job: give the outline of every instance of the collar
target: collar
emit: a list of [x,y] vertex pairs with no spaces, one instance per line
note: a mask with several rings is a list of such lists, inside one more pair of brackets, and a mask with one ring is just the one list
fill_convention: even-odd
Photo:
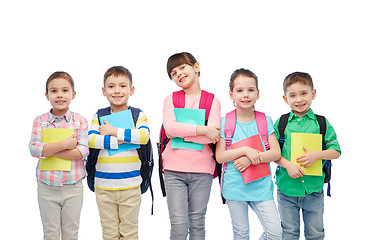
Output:
[[[309,110],[306,114],[304,114],[302,118],[306,117],[313,120],[316,120],[316,116],[310,107]],[[295,119],[300,118],[300,117],[294,114],[292,109],[289,116],[289,121]]]
[[48,118],[50,123],[52,123],[57,119],[64,119],[68,122],[70,121],[72,116],[72,112],[69,110],[63,115],[60,117],[56,116],[52,114],[52,108],[48,113]]

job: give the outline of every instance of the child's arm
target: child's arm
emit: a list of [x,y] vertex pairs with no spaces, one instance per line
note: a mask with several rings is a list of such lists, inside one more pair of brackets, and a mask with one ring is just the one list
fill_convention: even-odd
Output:
[[118,142],[117,137],[116,137],[109,135],[104,135],[100,133],[100,128],[103,126],[99,125],[98,117],[97,112],[93,117],[89,133],[89,146],[90,148],[101,149],[118,149]]
[[88,124],[87,120],[83,117],[81,117],[81,123],[79,129],[75,131],[75,136],[77,140],[77,143],[75,147],[76,148],[64,150],[53,155],[54,156],[66,159],[77,160],[86,159],[89,153],[88,142]]
[[281,157],[279,161],[275,162],[279,165],[287,170],[288,175],[292,178],[299,178],[305,175],[304,171],[298,166],[290,161],[285,159],[286,158]]
[[260,152],[249,147],[242,147],[234,149],[226,150],[226,144],[225,139],[221,138],[220,137],[220,141],[217,143],[216,148],[216,158],[217,162],[221,163],[225,163],[233,161],[241,157],[245,156],[250,160],[252,164],[256,164],[260,163]]
[[163,118],[163,123],[166,133],[170,137],[178,137],[183,138],[187,141],[189,141],[204,144],[212,143],[214,139],[218,140],[219,133],[220,117],[220,113],[221,107],[219,102],[215,97],[212,104],[210,114],[208,121],[208,126],[201,126],[182,123],[177,122],[175,117],[174,110],[174,106],[172,102],[172,97],[168,96],[164,101]]
[[319,159],[329,160],[334,159],[336,159],[340,157],[340,153],[337,151],[333,149],[329,149],[321,151],[309,151],[307,148],[303,147],[304,151],[305,149],[305,154],[297,158],[297,162],[302,164],[300,164],[300,165],[306,168],[309,167],[315,162]]
[[274,133],[273,133],[268,137],[268,141],[270,148],[268,151],[262,152],[260,154],[261,161],[262,163],[266,163],[280,160],[281,156],[281,152],[280,149],[279,144],[276,137]]
[[197,136],[189,136],[184,138],[185,141],[188,141],[202,144],[217,143],[220,139],[220,129],[221,109],[221,105],[218,99],[214,98],[211,108],[207,124],[207,126],[197,126],[196,133]]
[[139,144],[146,145],[150,137],[150,131],[148,125],[146,116],[144,112],[140,111],[140,113],[138,119],[136,123],[136,128],[130,129],[116,128],[111,125],[105,120],[104,121],[105,125],[100,126],[100,134],[104,135],[108,135],[116,137],[118,140],[119,144],[126,143]]

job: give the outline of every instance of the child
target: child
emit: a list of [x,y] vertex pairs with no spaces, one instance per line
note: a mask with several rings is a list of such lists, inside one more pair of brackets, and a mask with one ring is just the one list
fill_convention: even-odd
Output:
[[[177,137],[183,138],[187,141],[203,144],[203,150],[177,149],[171,149],[171,141],[167,144],[166,148],[162,155],[166,192],[171,225],[170,239],[179,240],[186,239],[189,232],[191,239],[205,239],[205,217],[216,163],[212,156],[212,150],[209,145],[211,143],[216,143],[219,139],[220,134],[219,130],[220,120],[220,101],[216,98],[213,99],[209,116],[207,126],[185,124],[177,122],[174,112],[174,108],[172,95],[170,95],[164,100],[163,119],[163,125],[167,134],[170,138]],[[202,90],[201,91],[199,80],[199,64],[191,54],[186,52],[173,54],[168,60],[167,65],[167,72],[169,76],[184,92],[185,104],[185,108],[198,109]]]
[[[84,160],[87,156],[89,152],[88,145],[88,124],[86,119],[78,114],[70,111],[69,107],[71,100],[75,98],[74,84],[73,80],[69,74],[65,72],[54,72],[48,79],[46,83],[46,97],[53,107],[50,111],[38,117],[34,120],[32,133],[29,148],[32,156],[40,159],[36,169],[36,174],[38,181],[38,199],[42,223],[43,223],[44,239],[60,239],[60,232],[63,239],[78,239],[78,234],[80,214],[83,200],[83,189],[82,180],[85,176]],[[54,128],[75,129],[73,135],[62,141],[54,143],[43,143],[43,129],[45,128]],[[55,168],[52,170],[41,170],[40,161],[51,161],[45,157],[54,156],[71,160],[71,170],[65,171]]]
[[[127,240],[138,239],[138,217],[141,200],[140,184],[142,180],[140,173],[141,162],[136,149],[128,150],[109,155],[108,149],[117,149],[119,144],[147,144],[150,134],[145,113],[140,111],[136,126],[136,128],[131,129],[115,128],[104,119],[104,125],[99,125],[99,115],[95,114],[92,121],[89,136],[89,147],[93,148],[100,149],[96,165],[95,182],[95,191],[97,203],[100,215],[103,232],[103,239],[107,240],[112,239],[125,239]],[[111,113],[116,113],[127,110],[129,97],[133,95],[135,89],[130,71],[122,66],[115,66],[108,69],[104,76],[104,85],[102,89],[104,95],[110,103],[110,109]]]
[[[225,117],[221,119],[221,137],[216,149],[216,158],[219,163],[227,163],[226,167],[223,173],[222,186],[222,193],[227,202],[232,219],[234,239],[249,239],[249,230],[248,207],[249,205],[257,215],[262,224],[264,231],[260,239],[281,239],[281,229],[280,222],[276,206],[273,197],[273,183],[270,175],[248,183],[244,183],[243,179],[242,172],[251,165],[255,165],[261,163],[267,163],[269,168],[269,162],[276,161],[280,159],[280,149],[274,133],[272,119],[267,116],[268,142],[270,150],[260,152],[252,148],[246,146],[233,149],[226,149],[225,135],[224,131],[225,127]],[[236,125],[232,141],[234,143],[246,138],[259,134],[254,108],[254,105],[259,97],[258,83],[257,76],[249,70],[243,69],[237,69],[232,75],[230,81],[230,97],[234,102],[234,106],[236,106]],[[261,139],[264,150],[266,148],[262,139]]]
[[[300,209],[302,210],[306,239],[324,239],[324,233],[323,222],[324,200],[323,190],[324,180],[324,176],[313,176],[305,175],[301,168],[290,162],[291,156],[291,133],[294,132],[319,134],[319,126],[317,118],[310,107],[316,95],[316,91],[313,87],[313,82],[311,77],[308,73],[294,72],[286,77],[283,83],[284,94],[283,98],[287,104],[292,108],[285,131],[285,140],[282,152],[282,156],[281,160],[277,162],[280,166],[276,174],[276,183],[278,187],[278,204],[282,223],[284,239],[299,239],[300,229]],[[296,159],[303,167],[309,167],[318,159],[324,159],[328,160],[338,158],[341,153],[340,147],[334,129],[326,119],[326,133],[324,138],[327,150],[317,152],[313,151],[309,151],[305,148],[306,153]],[[279,119],[275,124],[276,137],[279,138]]]

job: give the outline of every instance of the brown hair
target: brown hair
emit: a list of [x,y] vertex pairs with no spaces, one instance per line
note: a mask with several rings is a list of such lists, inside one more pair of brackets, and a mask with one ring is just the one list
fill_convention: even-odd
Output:
[[57,71],[50,75],[46,82],[46,91],[48,94],[48,86],[50,82],[54,79],[61,78],[67,80],[70,84],[72,88],[72,91],[74,91],[74,82],[72,78],[68,73],[61,71]]
[[311,87],[312,91],[314,87],[312,79],[310,75],[310,74],[302,72],[294,72],[290,74],[284,79],[283,86],[284,94],[286,95],[287,88],[291,85],[295,83],[299,82],[306,85]]
[[109,68],[104,75],[104,84],[105,86],[105,82],[108,77],[112,76],[116,77],[123,76],[127,77],[129,79],[130,87],[131,87],[133,83],[132,79],[132,75],[130,71],[126,68],[122,66],[114,66],[110,68]]
[[247,69],[241,68],[236,70],[235,70],[233,74],[231,75],[229,84],[230,90],[231,91],[233,91],[234,83],[235,79],[240,76],[244,76],[252,78],[254,78],[256,82],[256,87],[258,90],[258,77],[251,71]]
[[[167,62],[167,72],[170,79],[172,79],[171,74],[171,73],[174,68],[183,64],[187,64],[193,67],[194,65],[197,61],[193,55],[187,52],[180,52],[182,53],[177,53],[169,57],[168,61]],[[199,74],[200,76],[200,71]]]

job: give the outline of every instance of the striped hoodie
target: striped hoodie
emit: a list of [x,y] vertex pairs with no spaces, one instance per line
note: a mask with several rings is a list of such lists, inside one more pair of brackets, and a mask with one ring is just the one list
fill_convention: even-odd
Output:
[[118,139],[128,143],[137,144],[147,144],[150,136],[150,129],[149,131],[146,115],[141,110],[136,124],[136,128],[132,129],[128,129],[118,128],[118,132],[117,137],[100,135],[99,128],[100,127],[97,112],[93,117],[89,133],[89,147],[92,148],[101,149],[98,156],[95,175],[95,188],[107,190],[122,190],[136,188],[141,184],[142,179],[140,175],[140,170],[141,162],[136,149],[120,152],[109,156],[108,149],[118,149]]

